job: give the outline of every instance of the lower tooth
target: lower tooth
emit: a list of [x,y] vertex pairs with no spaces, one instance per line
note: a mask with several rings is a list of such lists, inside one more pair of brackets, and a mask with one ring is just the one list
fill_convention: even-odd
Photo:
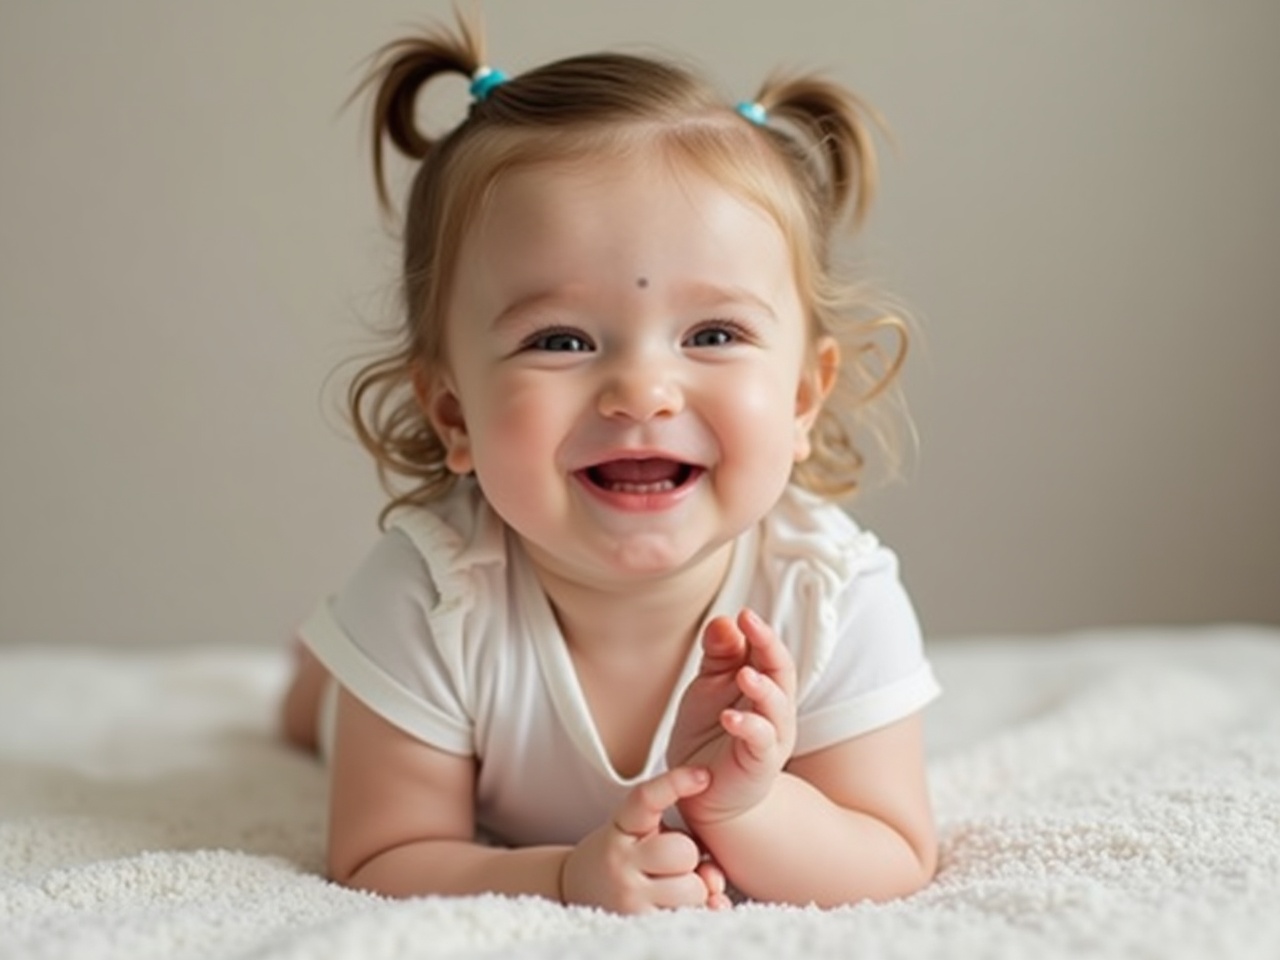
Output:
[[675,485],[671,480],[645,484],[617,482],[611,485],[611,491],[631,494],[648,494],[666,492],[674,489]]

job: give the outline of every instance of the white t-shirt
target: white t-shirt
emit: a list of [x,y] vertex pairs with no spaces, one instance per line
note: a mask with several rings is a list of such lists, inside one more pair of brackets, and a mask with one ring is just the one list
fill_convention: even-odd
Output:
[[[488,506],[474,483],[465,481],[429,509],[404,509],[340,593],[321,604],[300,630],[303,639],[341,684],[389,722],[443,751],[477,758],[476,819],[482,832],[512,846],[576,842],[610,817],[630,787],[661,772],[681,692],[697,671],[701,649],[695,642],[654,737],[643,772],[629,779],[617,775],[598,735],[558,624],[519,540]],[[797,663],[798,755],[821,749],[918,712],[939,690],[923,653],[917,617],[899,580],[895,556],[836,507],[792,486],[769,515],[738,539],[726,578],[706,620],[750,607],[772,626]]]

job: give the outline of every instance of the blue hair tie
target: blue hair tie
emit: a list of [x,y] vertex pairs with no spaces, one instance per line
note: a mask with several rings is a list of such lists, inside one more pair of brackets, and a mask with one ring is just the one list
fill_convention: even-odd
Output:
[[500,70],[494,69],[487,66],[481,66],[475,71],[469,88],[471,96],[478,102],[483,102],[495,88],[508,80],[507,75]]
[[760,126],[765,126],[768,119],[767,112],[763,105],[757,102],[748,102],[744,101],[737,104],[735,109],[741,115],[755,125]]

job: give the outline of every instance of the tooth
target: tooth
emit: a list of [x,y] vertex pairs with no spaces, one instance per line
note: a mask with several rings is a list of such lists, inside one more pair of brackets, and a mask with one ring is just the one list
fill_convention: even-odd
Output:
[[674,489],[675,485],[670,479],[646,484],[638,483],[617,482],[610,485],[611,491],[632,494],[646,494],[664,492]]

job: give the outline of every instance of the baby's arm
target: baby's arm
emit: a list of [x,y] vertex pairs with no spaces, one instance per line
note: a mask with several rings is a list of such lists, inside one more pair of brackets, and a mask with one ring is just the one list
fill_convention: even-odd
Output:
[[735,621],[720,618],[707,628],[702,669],[686,694],[673,736],[669,762],[706,764],[712,771],[712,787],[680,804],[683,817],[738,889],[760,900],[833,905],[869,898],[884,899],[912,892],[931,879],[936,861],[934,832],[925,779],[921,720],[916,716],[802,757],[791,757],[795,733],[794,670],[788,650],[760,619],[746,613]]
[[883,900],[911,894],[929,882],[936,868],[936,841],[924,773],[922,722],[919,713],[891,725],[791,761],[760,804],[732,819],[694,827],[696,833],[724,870],[730,881],[747,894],[759,900],[833,906],[868,899]]
[[344,690],[340,693],[336,739],[333,751],[328,859],[330,877],[346,885],[395,896],[431,894],[462,895],[488,892],[539,895],[552,900],[591,904],[622,912],[641,912],[662,907],[726,905],[722,873],[701,862],[701,852],[686,834],[661,830],[662,813],[671,805],[706,788],[706,772],[683,767],[633,788],[612,820],[574,846],[542,846],[511,850],[473,843],[475,760],[434,749],[393,726]]

